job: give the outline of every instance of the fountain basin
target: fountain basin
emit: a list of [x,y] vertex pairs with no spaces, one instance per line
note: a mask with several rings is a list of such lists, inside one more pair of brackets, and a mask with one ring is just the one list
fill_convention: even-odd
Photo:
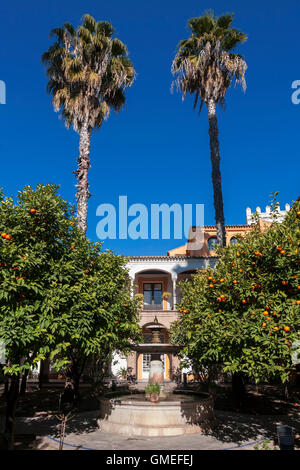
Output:
[[216,423],[213,406],[213,399],[209,394],[185,393],[174,393],[156,403],[151,402],[146,400],[144,393],[138,394],[113,396],[109,394],[100,401],[100,418],[97,423],[101,429],[108,432],[130,436],[172,436],[205,432],[215,427]]

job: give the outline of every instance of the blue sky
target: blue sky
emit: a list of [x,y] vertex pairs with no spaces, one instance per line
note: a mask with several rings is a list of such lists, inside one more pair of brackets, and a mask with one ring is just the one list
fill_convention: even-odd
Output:
[[[245,207],[265,206],[269,201],[271,192],[278,191],[281,205],[293,202],[299,195],[299,140],[300,106],[291,103],[291,83],[300,78],[299,41],[300,3],[289,0],[277,5],[270,1],[220,1],[170,0],[146,2],[128,0],[112,2],[51,0],[52,1],[5,2],[1,8],[2,23],[1,27],[0,80],[5,81],[7,89],[7,105],[0,105],[0,136],[1,174],[0,183],[6,195],[14,195],[27,184],[50,183],[60,184],[62,197],[75,203],[74,174],[78,149],[78,135],[72,130],[67,130],[54,111],[45,90],[47,81],[39,57],[50,46],[49,31],[67,21],[79,25],[83,13],[89,13],[97,19],[110,21],[114,26],[118,37],[127,45],[137,73],[137,80],[127,94],[127,104],[121,113],[112,115],[92,138],[90,179],[91,193],[88,218],[88,237],[96,242],[96,207],[102,203],[117,204],[119,195],[127,195],[129,204],[142,203],[149,207],[151,203],[205,204],[205,224],[214,224],[214,216],[209,147],[207,113],[205,108],[199,118],[192,108],[192,101],[188,98],[183,104],[178,93],[170,94],[171,64],[179,40],[188,36],[186,25],[188,18],[201,15],[211,7],[217,15],[226,12],[235,12],[234,26],[248,33],[248,41],[238,49],[244,55],[248,65],[246,94],[237,88],[229,91],[225,111],[219,110],[220,145],[225,217],[228,224],[245,223]],[[126,255],[163,254],[169,249],[182,244],[184,240],[106,240],[104,246]]]

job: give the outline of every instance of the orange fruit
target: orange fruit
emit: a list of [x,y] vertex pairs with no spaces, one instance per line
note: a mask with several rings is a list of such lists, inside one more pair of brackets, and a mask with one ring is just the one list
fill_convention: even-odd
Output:
[[281,250],[280,253],[280,254],[284,255],[282,254],[285,254],[285,250]]
[[212,288],[215,286],[212,284],[210,284],[209,287]]
[[296,303],[298,305],[300,305],[300,300],[297,300]]
[[288,332],[289,330],[290,332],[290,327],[288,326],[284,326],[284,331]]
[[4,231],[2,234],[1,232],[1,237],[4,238],[6,238],[7,235]]
[[267,325],[264,321],[264,323],[262,323],[262,326],[265,327]]
[[245,298],[244,300],[243,298],[242,303],[245,304],[246,302]]
[[237,280],[233,280],[233,284],[237,284],[239,282]]
[[32,214],[36,213],[38,211],[36,209],[32,208],[32,210],[31,208],[29,212]]

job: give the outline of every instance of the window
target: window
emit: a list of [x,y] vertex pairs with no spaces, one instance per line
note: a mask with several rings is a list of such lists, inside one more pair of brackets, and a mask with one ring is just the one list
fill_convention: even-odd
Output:
[[218,245],[217,238],[215,237],[211,237],[210,239],[209,237],[208,244],[208,249],[213,251],[215,250],[217,245]]
[[144,283],[143,286],[144,304],[147,305],[161,305],[162,301],[162,283]]
[[230,240],[230,245],[234,245],[238,243],[238,239],[237,238],[233,236]]

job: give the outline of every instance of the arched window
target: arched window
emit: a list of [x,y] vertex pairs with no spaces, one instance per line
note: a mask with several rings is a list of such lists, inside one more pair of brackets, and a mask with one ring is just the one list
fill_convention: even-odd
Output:
[[208,249],[212,251],[214,251],[215,250],[217,245],[218,245],[217,238],[215,237],[211,237],[210,239],[209,237],[208,244]]
[[230,245],[233,245],[238,244],[238,239],[237,238],[233,236],[230,240]]

